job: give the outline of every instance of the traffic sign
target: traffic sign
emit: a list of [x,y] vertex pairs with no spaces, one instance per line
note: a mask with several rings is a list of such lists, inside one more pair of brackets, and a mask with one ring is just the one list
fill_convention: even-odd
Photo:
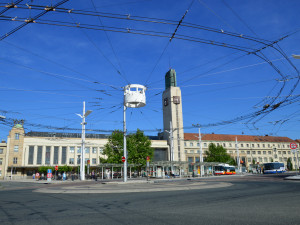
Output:
[[58,166],[56,164],[55,168],[56,172],[58,170]]
[[126,160],[124,156],[122,158],[122,162],[126,162],[124,161]]
[[298,143],[290,143],[290,148],[292,149],[296,149],[298,147],[297,144]]

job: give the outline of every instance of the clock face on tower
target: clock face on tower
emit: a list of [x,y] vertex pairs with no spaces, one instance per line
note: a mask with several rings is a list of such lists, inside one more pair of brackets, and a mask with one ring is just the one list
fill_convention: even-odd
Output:
[[168,98],[165,98],[164,101],[164,106],[168,106]]

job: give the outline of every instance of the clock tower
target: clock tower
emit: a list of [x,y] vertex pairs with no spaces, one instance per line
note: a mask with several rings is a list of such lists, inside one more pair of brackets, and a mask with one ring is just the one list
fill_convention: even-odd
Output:
[[164,139],[168,140],[170,148],[169,157],[169,161],[185,161],[184,152],[184,136],[183,123],[182,106],[181,91],[179,87],[177,87],[176,74],[175,69],[170,69],[165,76],[165,90],[163,93],[163,113],[164,133],[163,131]]

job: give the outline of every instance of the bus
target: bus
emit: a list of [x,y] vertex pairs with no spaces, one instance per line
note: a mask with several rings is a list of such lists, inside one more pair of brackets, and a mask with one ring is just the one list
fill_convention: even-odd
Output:
[[231,175],[236,174],[235,167],[233,166],[231,166],[227,164],[223,165],[214,166],[214,174],[217,175]]
[[285,167],[283,163],[275,162],[271,162],[273,163],[265,163],[263,167],[263,174],[269,174],[278,173],[282,173],[286,172],[285,169]]

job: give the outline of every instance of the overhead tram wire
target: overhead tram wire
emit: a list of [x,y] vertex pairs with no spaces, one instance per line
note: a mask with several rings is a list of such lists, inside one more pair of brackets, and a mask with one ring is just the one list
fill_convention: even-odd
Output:
[[187,13],[191,7],[194,1],[195,0],[192,0],[192,1],[189,6],[187,10],[185,12],[181,19],[178,23],[175,29],[175,30],[167,43],[161,54],[155,64],[152,70],[148,76],[148,77],[145,82],[145,86],[147,86],[147,84],[152,75],[158,64],[165,52],[171,42],[175,36],[176,33],[181,24]]
[[[110,46],[115,57],[118,63],[120,70],[119,69],[120,74],[122,71],[123,75],[123,77],[127,83],[127,84],[131,84],[130,83],[126,77],[124,73],[124,70],[122,68],[119,58],[118,58],[115,50],[112,44],[111,40],[108,35],[106,31],[104,31],[106,37]],[[98,20],[102,27],[104,26],[102,21],[101,18],[102,17],[97,16]],[[97,12],[97,10],[93,0],[91,0],[93,6],[95,11]]]
[[6,41],[8,40],[6,40],[1,41],[9,45],[19,49],[25,52],[43,59],[54,64],[66,69],[70,71],[80,75],[82,76],[90,79],[90,81],[86,80],[80,80],[82,81],[91,82],[89,83],[99,84],[104,86],[108,86],[112,88],[113,89],[120,90],[121,92],[121,88],[113,85],[104,83],[97,80],[95,81],[91,81],[95,79],[87,75],[77,71],[72,68],[68,67],[65,65],[54,61],[42,55],[40,55],[31,51],[31,50],[23,48],[24,47],[17,46],[16,44]]
[[24,22],[24,23],[17,27],[5,34],[0,37],[0,41],[1,41],[14,33],[30,23],[32,23],[37,19],[49,12],[55,10],[55,8],[69,1],[70,0],[63,0],[61,1],[53,6],[54,7],[48,7],[44,8],[44,10],[43,12]]
[[[128,82],[126,78],[127,77],[124,77],[120,71],[111,61],[103,52],[98,46],[89,36],[83,29],[80,29],[80,30],[86,37],[89,41],[103,57],[116,71],[120,76],[121,77],[127,82]],[[72,16],[71,13],[68,14],[72,20],[76,25],[75,27],[77,27],[81,28],[83,27],[79,26],[79,22],[78,24]],[[101,30],[105,31],[104,29]]]
[[18,6],[16,5],[20,3],[24,0],[17,0],[16,2],[8,3],[9,4],[5,5],[5,9],[4,9],[0,11],[0,15],[4,14],[4,13],[10,9],[15,8]]
[[[173,25],[178,25],[178,21],[171,20],[158,18],[145,17],[141,16],[137,16],[125,14],[121,14],[101,12],[87,11],[72,9],[63,8],[59,8],[57,7],[55,12],[59,13],[68,13],[84,15],[89,16],[93,16],[109,18],[114,19],[125,20],[137,22],[156,23],[160,24]],[[245,39],[258,42],[264,44],[266,44],[270,42],[270,41],[258,38],[251,37],[251,36],[227,31],[219,29],[204,26],[186,22],[183,22],[179,25],[183,27],[188,27],[213,32],[221,34],[233,36],[241,39]],[[30,5],[31,9],[39,10],[43,10],[45,6],[35,5]],[[28,7],[24,5],[21,5],[17,8],[22,9],[28,9]],[[138,18],[140,19],[135,19]]]
[[[85,26],[87,24],[77,24],[75,25],[71,23],[57,21],[45,20],[38,20],[40,21],[35,21],[35,23],[40,24],[58,26],[68,27],[75,28],[80,28],[93,30],[97,30],[114,32],[130,34],[159,37],[164,38],[171,38],[170,34],[165,32],[160,32],[149,30],[144,30],[132,29],[128,30],[127,28],[109,27],[106,27],[102,28],[98,26],[93,25]],[[181,35],[178,34],[171,39],[175,39],[200,43],[211,45],[216,45],[216,46],[228,48],[237,50],[242,51],[247,53],[258,50],[258,49],[249,48],[249,47],[235,45],[217,41],[194,37],[191,36]],[[11,18],[5,18],[2,16],[0,16],[0,20],[11,20]],[[16,19],[13,21],[18,22],[22,22],[22,20]],[[47,22],[42,22],[45,21]]]

